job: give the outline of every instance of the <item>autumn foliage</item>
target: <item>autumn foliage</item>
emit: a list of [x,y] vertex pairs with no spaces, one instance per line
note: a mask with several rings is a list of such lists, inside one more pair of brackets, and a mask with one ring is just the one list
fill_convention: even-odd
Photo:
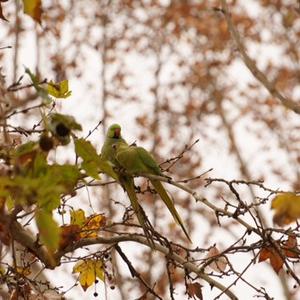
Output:
[[[78,1],[9,0],[0,2],[1,41],[0,50],[0,254],[0,299],[72,299],[77,298],[114,299],[267,299],[299,299],[300,274],[299,221],[300,216],[299,69],[300,4],[296,1],[263,0],[259,1],[143,1],[137,0],[95,1]],[[144,147],[153,154],[164,175],[137,174],[135,190],[151,229],[154,245],[149,244],[116,174],[116,167],[99,155],[107,127],[113,123],[122,123],[122,135],[132,144]],[[164,184],[179,211],[192,239],[190,244],[161,202],[150,182],[153,176]]]

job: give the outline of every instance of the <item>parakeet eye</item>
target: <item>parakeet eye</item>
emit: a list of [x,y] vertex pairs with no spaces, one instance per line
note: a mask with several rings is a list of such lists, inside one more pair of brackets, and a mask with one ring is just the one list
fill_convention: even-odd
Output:
[[113,144],[112,147],[115,151],[117,149],[117,145],[115,144]]

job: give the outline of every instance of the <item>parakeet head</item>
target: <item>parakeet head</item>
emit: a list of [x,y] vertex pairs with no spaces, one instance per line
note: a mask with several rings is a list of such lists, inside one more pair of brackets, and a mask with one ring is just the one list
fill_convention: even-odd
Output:
[[115,139],[121,138],[121,126],[118,124],[112,124],[108,129],[107,133],[107,137],[112,138],[117,138]]

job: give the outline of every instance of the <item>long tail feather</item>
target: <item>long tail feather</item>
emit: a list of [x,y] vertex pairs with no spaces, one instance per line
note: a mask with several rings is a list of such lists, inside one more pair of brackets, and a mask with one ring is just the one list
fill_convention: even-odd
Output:
[[192,242],[189,236],[181,218],[176,209],[172,200],[169,196],[165,189],[159,180],[150,180],[155,189],[158,193],[168,208],[174,219],[177,224],[179,224],[189,241]]
[[146,216],[143,210],[140,205],[139,205],[137,196],[135,192],[134,186],[134,182],[132,178],[126,176],[126,178],[122,178],[122,184],[124,187],[127,193],[131,203],[131,205],[138,219],[139,224],[142,226],[145,235],[151,247],[151,248],[155,248],[154,243],[154,242],[151,231],[151,225]]

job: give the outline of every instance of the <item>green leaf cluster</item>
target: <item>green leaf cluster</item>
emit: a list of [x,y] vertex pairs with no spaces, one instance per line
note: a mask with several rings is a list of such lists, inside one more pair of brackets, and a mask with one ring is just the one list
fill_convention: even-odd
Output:
[[17,206],[26,207],[35,205],[35,219],[39,232],[40,241],[46,246],[50,253],[57,249],[59,241],[59,228],[52,215],[53,210],[57,208],[60,204],[61,195],[72,194],[81,175],[77,166],[68,164],[61,165],[57,164],[48,164],[47,159],[47,155],[39,148],[39,144],[35,142],[29,142],[17,148],[12,155],[12,161],[14,169],[12,174],[0,177],[0,198],[7,200],[7,204],[12,208]]
[[80,138],[82,139],[79,139],[75,140],[75,150],[77,155],[82,158],[81,168],[85,170],[86,174],[96,179],[100,179],[99,174],[99,172],[105,173],[118,181],[118,177],[111,164],[107,161],[102,159],[103,158],[99,155],[98,155],[96,150],[89,141],[85,141],[87,140]]

